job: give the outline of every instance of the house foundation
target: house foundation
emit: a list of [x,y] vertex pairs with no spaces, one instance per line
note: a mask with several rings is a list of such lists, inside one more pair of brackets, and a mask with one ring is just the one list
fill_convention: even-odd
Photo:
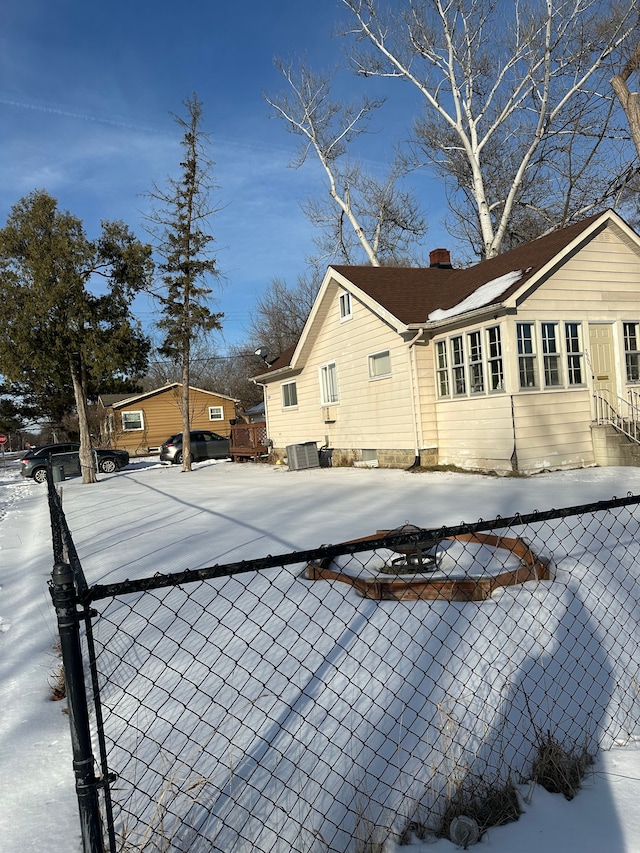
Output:
[[640,466],[640,445],[636,443],[609,424],[602,425],[594,424],[591,427],[595,464],[599,466],[629,466],[636,467]]
[[[402,449],[387,449],[331,448],[331,467],[373,467],[399,469],[406,469],[416,464],[416,455],[414,450]],[[419,450],[419,466],[424,467],[432,467],[438,465],[438,448],[432,447]],[[273,464],[286,463],[286,448],[273,448],[268,459]]]

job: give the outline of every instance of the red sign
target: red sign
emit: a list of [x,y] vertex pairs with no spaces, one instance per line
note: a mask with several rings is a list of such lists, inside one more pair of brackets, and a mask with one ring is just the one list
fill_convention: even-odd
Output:
[[0,434],[0,445],[5,445],[3,444],[7,443],[7,436],[2,434],[1,436]]

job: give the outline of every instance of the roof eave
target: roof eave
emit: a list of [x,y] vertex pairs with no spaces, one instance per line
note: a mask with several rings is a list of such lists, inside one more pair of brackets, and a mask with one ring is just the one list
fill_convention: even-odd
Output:
[[421,330],[430,331],[457,325],[465,325],[471,322],[477,322],[487,317],[496,318],[500,315],[514,312],[505,302],[491,304],[486,306],[438,320],[409,324],[407,326],[407,331],[417,331]]
[[258,383],[262,383],[264,380],[269,381],[272,377],[280,378],[284,375],[289,374],[296,375],[301,372],[301,368],[296,368],[290,364],[265,373],[254,375],[251,380]]

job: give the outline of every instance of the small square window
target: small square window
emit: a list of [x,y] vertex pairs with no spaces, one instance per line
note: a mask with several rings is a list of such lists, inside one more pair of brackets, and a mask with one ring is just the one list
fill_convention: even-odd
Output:
[[339,299],[340,313],[340,319],[342,320],[351,318],[352,314],[351,295],[350,293],[345,292],[340,295]]
[[224,418],[224,412],[222,406],[209,406],[209,421],[222,421]]
[[388,350],[373,354],[368,357],[369,369],[369,377],[373,379],[391,375],[390,352]]
[[283,408],[290,408],[298,406],[297,395],[297,389],[296,382],[289,382],[282,385],[282,400]]
[[122,423],[123,431],[128,431],[141,430],[144,428],[143,415],[143,411],[130,411],[128,412],[122,412]]

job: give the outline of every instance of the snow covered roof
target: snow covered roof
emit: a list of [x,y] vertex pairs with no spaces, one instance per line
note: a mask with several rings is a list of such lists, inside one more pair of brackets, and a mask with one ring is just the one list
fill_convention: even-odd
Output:
[[418,268],[355,266],[336,266],[331,268],[372,298],[407,326],[443,320],[474,309],[506,300],[529,281],[534,279],[551,262],[584,236],[593,236],[592,227],[599,223],[603,229],[612,217],[618,222],[623,222],[613,211],[607,211],[546,235],[491,259],[480,262],[466,269]]
[[483,307],[494,302],[510,287],[522,278],[523,270],[518,270],[507,273],[483,285],[459,303],[448,309],[437,309],[428,315],[428,320],[435,321],[446,319]]
[[626,232],[640,249],[640,239],[613,210],[608,210],[541,237],[498,256],[478,263],[466,269],[357,266],[336,265],[329,268],[316,303],[298,344],[280,355],[271,365],[269,372],[255,378],[260,379],[290,367],[295,369],[305,341],[315,320],[314,314],[332,279],[361,298],[395,325],[398,330],[414,329],[427,324],[440,324],[468,312],[503,305],[511,299],[518,300],[538,285],[570,256],[610,224]]

